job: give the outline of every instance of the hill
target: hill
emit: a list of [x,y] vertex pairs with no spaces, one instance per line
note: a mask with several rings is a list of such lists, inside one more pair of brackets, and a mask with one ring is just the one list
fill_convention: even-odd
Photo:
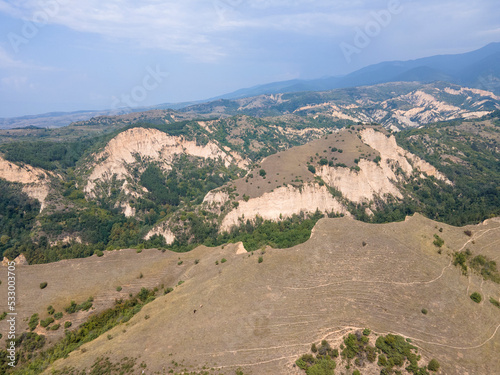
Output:
[[180,110],[185,113],[211,115],[232,115],[243,114],[260,117],[276,116],[292,114],[308,118],[337,121],[342,120],[354,123],[378,123],[390,129],[397,130],[414,127],[435,122],[463,118],[478,118],[500,108],[500,98],[490,92],[462,87],[442,82],[423,84],[412,82],[398,82],[329,91],[263,95],[232,100],[222,99],[216,101],[190,106]]
[[251,96],[310,91],[324,91],[342,88],[348,88],[394,82],[415,82],[426,83],[441,81],[493,92],[500,96],[500,72],[498,68],[500,60],[500,43],[491,43],[483,48],[462,54],[448,55],[440,55],[405,61],[389,61],[371,65],[341,77],[332,77],[310,80],[298,80],[270,83],[236,91],[215,99],[237,99]]
[[[34,355],[32,368],[55,374],[77,374],[96,366],[106,373],[123,372],[215,374],[260,374],[304,374],[294,363],[315,344],[319,347],[323,339],[342,353],[340,345],[348,334],[370,329],[368,339],[372,346],[381,335],[398,334],[416,347],[420,356],[419,365],[425,365],[434,357],[442,367],[439,373],[472,374],[494,373],[500,364],[498,356],[500,317],[498,285],[472,269],[462,273],[456,254],[470,254],[488,259],[499,258],[498,249],[493,244],[499,241],[500,220],[494,218],[479,225],[459,228],[435,222],[416,215],[403,222],[379,225],[362,223],[348,218],[324,219],[318,222],[310,239],[302,245],[280,250],[270,248],[254,253],[241,252],[237,244],[208,249],[202,246],[186,254],[145,250],[140,253],[130,250],[107,252],[101,257],[65,261],[49,265],[17,265],[19,311],[19,335],[29,327],[27,321],[35,312],[42,321],[62,311],[64,315],[46,328],[32,326],[35,332],[46,337],[47,343],[37,350],[47,354]],[[360,357],[336,357],[338,373],[342,373],[350,361],[350,372],[357,368],[364,374],[379,374],[381,367]],[[133,315],[125,315],[127,294],[158,286],[157,293],[142,292],[146,305],[138,303]],[[90,310],[73,313],[64,311],[73,299],[78,304],[87,300],[89,296],[93,296]],[[66,336],[73,340],[67,351],[50,351],[49,346]],[[63,328],[49,328],[68,321],[72,323],[69,336],[63,334]],[[469,296],[478,291],[483,300],[477,304]],[[123,312],[101,314],[109,307]],[[33,335],[20,352],[36,341]],[[0,287],[6,294],[7,282],[3,279]],[[16,373],[27,373],[20,363]],[[434,242],[438,236],[442,241],[439,248]],[[81,325],[89,318],[93,326]],[[40,291],[40,282],[47,282],[47,286]],[[2,331],[7,324],[5,320],[0,322]],[[3,299],[0,310],[7,308]]]
[[[23,253],[31,264],[92,255],[100,250],[133,247],[166,247],[180,251],[187,251],[200,244],[215,246],[228,242],[243,241],[248,250],[253,250],[267,244],[277,247],[288,247],[306,240],[314,223],[322,217],[350,216],[360,220],[377,223],[404,220],[405,216],[420,212],[431,218],[455,225],[475,223],[500,214],[498,155],[498,117],[494,114],[479,120],[457,120],[399,132],[394,135],[378,125],[347,125],[341,121],[294,115],[260,118],[243,115],[167,123],[144,123],[110,124],[116,129],[98,137],[58,141],[54,133],[48,132],[51,141],[9,142],[1,146],[2,187],[6,193],[0,202],[2,237],[0,249],[10,260]],[[102,130],[100,124],[83,126]]]

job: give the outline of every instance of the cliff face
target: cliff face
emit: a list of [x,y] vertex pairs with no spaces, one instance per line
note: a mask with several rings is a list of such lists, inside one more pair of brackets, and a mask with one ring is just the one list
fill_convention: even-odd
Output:
[[[371,200],[376,197],[384,200],[389,195],[398,198],[403,198],[402,193],[396,184],[416,172],[420,172],[444,181],[449,182],[436,168],[421,159],[398,146],[394,136],[388,136],[371,128],[360,131],[362,141],[380,154],[379,164],[362,158],[358,163],[359,171],[347,168],[323,166],[317,173],[326,183],[340,191],[344,197],[353,202],[358,203]],[[398,168],[404,172],[404,177],[395,173]],[[420,177],[425,177],[422,173]]]
[[[332,213],[349,215],[347,210],[329,191],[327,187],[316,184],[306,184],[299,188],[290,185],[278,188],[272,192],[263,194],[262,196],[244,201],[239,201],[238,207],[229,212],[224,218],[221,225],[220,230],[225,231],[229,230],[233,225],[238,225],[240,217],[245,221],[248,219],[253,220],[257,215],[266,220],[276,220],[290,217],[294,214],[298,214],[302,211],[304,212],[313,213],[317,210],[326,213]],[[205,200],[210,201],[210,197]]]
[[[361,131],[362,141],[380,153],[382,166],[386,165],[388,160],[396,162],[398,166],[402,168],[405,173],[409,175],[414,171],[417,170],[427,174],[445,182],[450,183],[443,174],[438,171],[435,167],[397,145],[395,137],[391,135],[388,138],[386,135],[371,128],[368,128]],[[383,167],[385,171],[389,173],[387,168]]]
[[29,197],[36,199],[41,203],[41,210],[45,209],[45,201],[50,190],[48,185],[49,181],[49,172],[39,168],[37,168],[27,165],[20,166],[7,161],[0,157],[0,177],[10,182],[20,183],[24,185],[22,189]]
[[[195,142],[179,136],[172,136],[155,129],[133,128],[119,134],[108,143],[102,152],[94,155],[95,164],[88,177],[84,190],[88,198],[94,198],[101,194],[103,189],[110,189],[110,184],[114,179],[118,182],[120,190],[128,197],[139,197],[145,192],[144,188],[137,185],[137,180],[133,175],[132,171],[136,166],[139,170],[144,169],[144,163],[155,162],[159,164],[163,170],[168,171],[172,169],[171,165],[175,157],[182,154],[208,159],[221,159],[227,167],[232,163],[244,168],[247,162],[237,154],[231,152],[220,147],[216,143],[211,141],[204,145],[200,145]],[[125,200],[117,204],[127,216],[134,216],[134,211]]]

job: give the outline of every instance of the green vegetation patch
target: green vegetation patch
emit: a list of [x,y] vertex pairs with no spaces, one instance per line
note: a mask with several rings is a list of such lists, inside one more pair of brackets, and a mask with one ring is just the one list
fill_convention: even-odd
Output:
[[[66,331],[65,337],[50,347],[43,351],[38,350],[44,346],[45,340],[43,336],[39,336],[32,332],[23,334],[20,338],[28,337],[30,356],[26,355],[21,355],[16,358],[16,366],[13,370],[8,365],[7,352],[4,350],[0,351],[0,370],[5,369],[3,373],[20,375],[23,374],[40,374],[51,364],[57,359],[66,357],[70,353],[86,343],[95,339],[119,324],[127,322],[142,309],[144,305],[154,300],[155,291],[143,288],[137,295],[125,301],[118,301],[116,306],[112,308],[95,315],[90,316],[86,322],[80,325],[78,329],[73,331]],[[21,349],[20,353],[23,353],[22,340],[15,346]],[[104,374],[108,372],[96,372],[99,370],[93,370],[92,374]],[[65,322],[65,329],[71,326],[70,322]],[[27,344],[24,344],[24,348],[28,348]],[[50,316],[48,319],[54,319]]]
[[463,274],[467,276],[469,267],[473,270],[478,274],[482,276],[484,280],[488,280],[492,281],[496,283],[500,283],[500,274],[497,268],[496,262],[482,255],[473,256],[472,252],[467,248],[465,252],[455,252],[453,255],[453,264],[456,266],[461,268]]

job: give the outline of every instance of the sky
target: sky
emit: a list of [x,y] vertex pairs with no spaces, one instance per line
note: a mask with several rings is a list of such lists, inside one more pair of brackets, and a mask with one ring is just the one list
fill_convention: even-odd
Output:
[[60,111],[94,110],[144,106],[206,99],[244,88],[266,83],[294,79],[309,79],[346,74],[368,65],[384,61],[407,60],[439,54],[450,54],[468,52],[500,40],[500,6],[497,0],[338,0],[22,0],[0,0],[0,117],[11,117]]

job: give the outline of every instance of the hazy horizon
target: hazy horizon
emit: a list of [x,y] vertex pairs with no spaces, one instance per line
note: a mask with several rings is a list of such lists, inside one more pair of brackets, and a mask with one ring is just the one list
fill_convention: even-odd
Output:
[[442,54],[452,54],[468,52],[500,40],[500,8],[494,0],[481,0],[473,3],[464,1],[383,1],[331,2],[324,0],[225,0],[172,2],[144,1],[138,4],[128,0],[73,2],[69,0],[26,0],[22,2],[0,1],[0,117],[13,117],[51,112],[110,109],[127,106],[135,107],[206,99],[256,85],[293,79],[308,79],[342,75],[381,61],[408,60]]

